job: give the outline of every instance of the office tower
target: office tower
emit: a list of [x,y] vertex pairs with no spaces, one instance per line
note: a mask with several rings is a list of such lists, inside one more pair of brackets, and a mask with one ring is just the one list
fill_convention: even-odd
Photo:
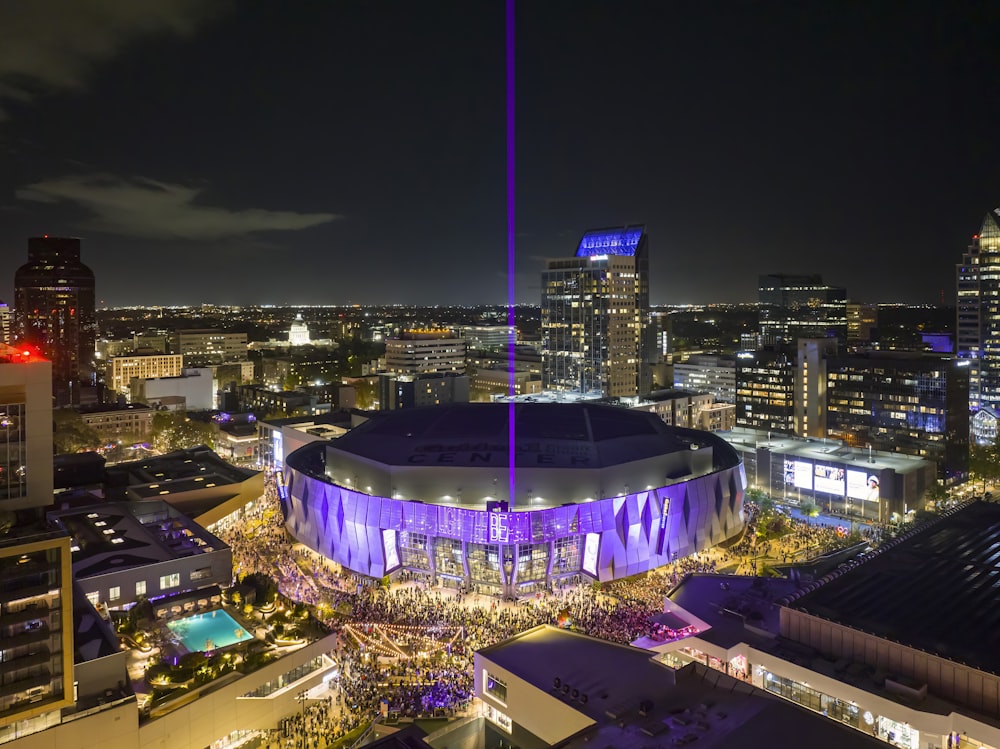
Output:
[[984,217],[979,234],[974,235],[956,270],[957,301],[956,318],[956,353],[961,358],[971,360],[969,408],[973,410],[985,406],[1000,407],[1000,227],[998,221],[1000,207]]
[[52,469],[52,364],[27,350],[0,345],[0,512],[47,506],[52,503],[53,488]]
[[970,419],[968,409],[969,361],[950,356],[871,352],[827,358],[827,436],[841,440],[851,446],[913,455],[937,461],[939,478],[951,481],[962,480],[967,476]]
[[28,239],[28,262],[15,272],[15,341],[35,346],[43,356],[52,362],[52,385],[57,405],[80,402],[79,382],[92,384],[96,331],[94,273],[80,261],[80,239],[42,236]]
[[736,372],[736,426],[758,430],[793,435],[795,423],[794,395],[796,362],[795,356],[784,350],[772,348],[758,351],[742,351],[737,353]]
[[441,329],[414,329],[405,331],[397,338],[386,340],[385,363],[386,371],[393,374],[464,373],[466,366],[466,340],[453,337],[449,330]]
[[848,347],[866,347],[872,344],[877,338],[878,314],[878,305],[848,302],[846,306],[847,338]]
[[379,375],[379,410],[385,411],[455,403],[468,403],[470,399],[470,380],[467,375],[452,372],[442,373],[408,374],[383,373]]
[[826,358],[837,353],[837,339],[799,339],[797,343],[797,364],[795,372],[794,421],[794,431],[797,436],[821,438],[826,436],[827,383],[826,378]]
[[845,289],[824,284],[820,275],[804,275],[771,274],[759,276],[759,326],[764,345],[779,343],[794,343],[797,338],[823,338],[834,337],[843,342],[847,336],[846,303],[847,294]]
[[673,366],[673,388],[710,393],[720,402],[735,403],[736,377],[736,361],[734,357],[714,355],[693,355],[683,361],[675,362]]
[[491,326],[474,325],[472,326],[462,326],[459,330],[459,334],[466,342],[468,351],[506,351],[510,345],[516,338],[516,329],[512,326],[501,325]]
[[11,309],[7,303],[0,301],[0,344],[5,344],[10,345],[12,341],[11,330]]
[[583,235],[574,257],[548,260],[542,276],[541,316],[542,322],[543,389],[571,391],[608,397],[628,397],[648,393],[652,385],[648,331],[649,314],[648,239],[643,225],[590,230]]

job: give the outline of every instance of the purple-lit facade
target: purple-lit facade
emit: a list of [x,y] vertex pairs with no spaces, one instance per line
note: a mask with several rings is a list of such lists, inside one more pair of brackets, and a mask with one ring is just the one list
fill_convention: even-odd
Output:
[[[462,404],[414,411],[416,418],[398,419],[396,413],[359,427],[336,441],[309,444],[286,459],[289,493],[284,505],[287,527],[296,539],[353,572],[377,578],[405,570],[443,585],[511,595],[525,594],[588,578],[607,581],[648,571],[730,539],[742,530],[745,474],[737,451],[710,433],[668,427],[653,415],[591,404],[517,404],[514,482],[508,482],[507,404]],[[487,503],[506,503],[506,511],[487,511]]]
[[576,257],[587,257],[603,255],[623,255],[632,256],[636,255],[644,234],[644,226],[635,226],[633,227],[620,227],[587,231],[581,239],[576,253]]

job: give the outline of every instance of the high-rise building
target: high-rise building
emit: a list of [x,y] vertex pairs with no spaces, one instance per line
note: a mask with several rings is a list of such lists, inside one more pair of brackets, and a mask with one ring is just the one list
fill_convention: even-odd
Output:
[[470,325],[459,328],[460,336],[465,339],[468,351],[506,351],[512,342],[516,340],[516,330],[514,326],[498,325],[492,326]]
[[936,461],[940,478],[950,481],[963,481],[968,473],[970,419],[968,410],[969,362],[949,355],[872,352],[829,358],[826,363],[827,436],[841,440],[851,446],[914,455]]
[[51,364],[29,350],[0,345],[0,512],[42,507],[51,504],[53,495],[52,446],[53,442]]
[[877,338],[878,314],[878,304],[870,304],[849,302],[846,306],[847,330],[847,343],[849,347],[864,347],[873,343]]
[[96,331],[94,273],[80,261],[80,239],[42,236],[28,239],[28,262],[15,272],[15,314],[14,337],[17,342],[31,345],[52,362],[52,384],[58,405],[80,401],[79,384],[92,384]]
[[794,355],[783,349],[770,348],[758,351],[742,351],[737,353],[736,374],[736,426],[784,434],[793,434],[795,426],[795,392],[796,360]]
[[767,274],[759,276],[759,322],[760,332],[764,345],[779,343],[793,344],[797,338],[823,338],[834,337],[843,343],[847,336],[846,289],[824,284],[820,275]]
[[695,354],[682,361],[673,364],[673,388],[710,393],[720,402],[735,403],[736,379],[736,361],[733,356]]
[[449,372],[447,373],[403,374],[382,373],[379,377],[379,406],[382,411],[457,403],[468,403],[470,399],[470,382],[467,375]]
[[627,397],[648,393],[652,387],[651,366],[652,347],[648,339],[649,319],[648,239],[643,225],[589,230],[582,237],[574,257],[548,260],[543,274],[541,307],[542,329],[543,389],[573,391],[610,397]]
[[794,398],[794,433],[800,437],[808,437],[821,438],[826,436],[827,427],[826,420],[827,397],[826,358],[837,353],[837,339],[808,339],[800,338],[797,342],[797,359],[794,380],[795,393]]
[[398,338],[386,339],[385,370],[393,374],[459,373],[464,375],[466,367],[466,340],[453,337],[449,330],[441,329],[417,329],[404,331]]
[[974,235],[971,243],[956,268],[957,303],[956,318],[956,349],[958,357],[971,360],[969,371],[970,384],[969,407],[973,410],[983,406],[1000,407],[1000,229],[999,208],[984,217],[979,234]]
[[[40,523],[16,525],[8,529],[0,528],[0,685],[0,744],[59,724],[61,710],[74,705],[74,628],[70,538],[64,533],[47,529]],[[51,453],[45,471],[52,484]]]
[[12,341],[11,320],[11,308],[6,302],[0,301],[0,343],[9,345]]

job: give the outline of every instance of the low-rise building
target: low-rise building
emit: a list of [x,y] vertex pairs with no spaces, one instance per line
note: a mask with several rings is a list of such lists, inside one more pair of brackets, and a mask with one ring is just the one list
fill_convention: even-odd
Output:
[[1000,506],[978,501],[950,511],[820,578],[806,583],[722,575],[691,575],[671,592],[663,613],[677,637],[645,637],[633,643],[659,653],[660,661],[680,669],[693,662],[714,669],[720,676],[735,674],[759,689],[798,704],[836,723],[904,749],[982,748],[1000,746],[1000,656],[991,644],[993,621],[980,615],[990,594],[988,580],[996,578],[995,540],[1000,530]]
[[108,387],[125,398],[129,402],[134,401],[131,389],[133,379],[143,380],[168,377],[177,377],[181,375],[184,367],[183,355],[178,354],[157,354],[153,355],[142,355],[114,356],[108,361],[105,378]]
[[211,410],[215,404],[215,390],[211,370],[207,368],[184,369],[179,376],[132,380],[131,390],[133,399],[157,409],[180,410]]
[[232,582],[232,553],[227,545],[165,502],[157,500],[107,503],[48,513],[50,521],[72,538],[73,576],[93,606],[103,605],[111,609],[127,609],[141,598],[154,599],[221,586],[228,587]]
[[543,624],[475,653],[474,688],[485,719],[485,746],[641,749],[666,746],[742,747],[756,749],[785,744],[797,745],[808,735],[809,746],[833,749],[875,748],[885,745],[871,736],[826,719],[732,675],[723,674],[696,663],[674,669],[657,660],[651,652]]
[[813,503],[826,512],[877,522],[897,522],[922,506],[925,491],[936,482],[937,468],[933,461],[904,454],[852,447],[833,439],[798,438],[772,433],[737,428],[719,435],[740,452],[745,467],[748,486],[762,490],[778,501],[796,505]]
[[133,403],[124,405],[97,405],[80,408],[80,415],[83,421],[97,432],[106,445],[119,440],[131,442],[144,442],[151,434],[154,409],[142,403]]

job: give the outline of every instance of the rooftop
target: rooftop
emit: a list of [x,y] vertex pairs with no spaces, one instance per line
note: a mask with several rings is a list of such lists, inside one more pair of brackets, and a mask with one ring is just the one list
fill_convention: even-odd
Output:
[[50,518],[72,538],[74,578],[83,579],[111,572],[223,549],[225,544],[164,502],[109,503],[49,513]]
[[[408,457],[417,454],[451,454],[449,465],[490,465],[508,462],[509,420],[513,413],[518,465],[533,460],[536,454],[545,453],[552,456],[549,466],[571,465],[570,456],[586,456],[588,468],[623,464],[701,447],[714,447],[716,465],[736,465],[737,455],[723,442],[710,433],[670,427],[652,413],[590,403],[558,404],[522,403],[512,404],[453,404],[380,413],[353,429],[333,443],[331,449],[391,465],[407,464]],[[497,459],[486,459],[490,453]]]
[[645,232],[645,226],[632,226],[616,227],[590,230],[586,232],[581,239],[576,253],[576,257],[587,257],[603,255],[625,255],[632,256],[636,254]]
[[[827,719],[697,663],[676,671],[654,660],[650,652],[543,625],[480,652],[482,657],[583,713],[597,723],[559,746],[578,748],[611,746],[621,749],[659,745],[682,745],[696,741],[701,749],[732,746],[749,747],[772,747],[776,742],[799,742],[808,735],[811,749],[885,746],[875,738]],[[587,701],[569,699],[555,684],[555,679],[588,695]]]
[[788,456],[814,460],[845,463],[856,462],[860,469],[874,472],[883,469],[891,469],[898,473],[919,469],[927,463],[925,459],[909,455],[849,447],[842,442],[834,439],[801,438],[749,429],[738,428],[728,431],[721,431],[716,433],[728,443],[738,449],[755,449],[766,447],[773,453]]
[[815,587],[789,600],[789,607],[987,672],[1000,674],[1000,609],[995,605],[1000,584],[1000,505],[975,501],[928,522],[880,548],[860,564],[827,576]]

